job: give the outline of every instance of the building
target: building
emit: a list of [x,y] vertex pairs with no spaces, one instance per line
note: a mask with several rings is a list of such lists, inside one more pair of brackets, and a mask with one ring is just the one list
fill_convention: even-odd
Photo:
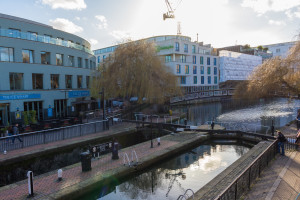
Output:
[[268,50],[272,52],[273,53],[273,57],[278,56],[282,57],[283,58],[287,57],[289,51],[296,43],[296,41],[292,41],[294,42],[289,42],[273,44],[267,45],[263,45],[263,47],[268,48]]
[[36,110],[36,119],[41,120],[53,117],[54,118],[64,117],[75,113],[91,106],[91,99],[89,91],[91,76],[96,67],[96,63],[95,57],[90,49],[90,44],[85,40],[75,35],[54,29],[50,26],[36,22],[8,15],[0,14],[0,66],[1,72],[0,77],[0,126],[4,126],[16,122],[23,122],[22,111],[27,111]]
[[235,80],[233,81],[240,80],[247,80],[249,75],[250,75],[254,68],[259,65],[262,64],[262,57],[253,55],[246,54],[235,52],[225,50],[221,50],[220,52],[219,50],[220,74],[220,82],[225,82],[231,80]]
[[[167,66],[169,66],[173,72],[177,76],[180,85],[186,93],[189,93],[207,90],[218,89],[219,79],[219,63],[218,56],[213,53],[213,48],[209,45],[205,45],[201,42],[192,42],[190,37],[186,36],[176,35],[165,35],[161,36],[158,36],[142,39],[144,42],[144,40],[155,43],[157,47],[157,54],[162,57]],[[97,59],[97,64],[101,63],[105,59],[109,57],[114,51],[118,46],[113,46],[105,48],[100,49],[93,51]]]

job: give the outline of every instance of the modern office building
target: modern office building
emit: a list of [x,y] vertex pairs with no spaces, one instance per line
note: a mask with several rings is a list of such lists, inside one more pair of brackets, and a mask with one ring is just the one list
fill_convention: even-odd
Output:
[[22,122],[22,115],[23,111],[35,110],[37,119],[41,120],[53,117],[62,117],[67,116],[91,107],[91,99],[89,90],[91,77],[96,67],[96,63],[95,57],[90,49],[90,44],[85,40],[75,35],[58,30],[50,26],[36,22],[8,15],[0,14],[0,67],[1,71],[0,76],[0,127],[18,121]]
[[[189,93],[207,90],[218,89],[219,79],[219,63],[218,56],[213,53],[213,48],[209,45],[205,45],[201,42],[192,42],[190,37],[186,36],[178,35],[165,35],[161,36],[158,36],[142,39],[142,41],[154,42],[157,47],[157,54],[162,57],[166,64],[166,66],[170,67],[173,72],[178,78],[179,83],[185,92]],[[99,49],[94,51],[97,60],[97,64],[101,63],[105,59],[109,57],[113,53],[117,46],[113,46],[105,48]]]
[[296,41],[292,41],[294,42],[289,42],[273,44],[267,45],[263,45],[263,47],[267,47],[269,51],[271,51],[273,53],[273,57],[278,56],[283,57],[281,58],[285,58],[288,54],[289,50],[296,44]]
[[219,50],[220,70],[220,82],[225,82],[229,80],[237,81],[246,80],[247,80],[254,68],[261,64],[262,64],[262,57],[258,56],[240,53],[225,50],[221,50],[220,52]]

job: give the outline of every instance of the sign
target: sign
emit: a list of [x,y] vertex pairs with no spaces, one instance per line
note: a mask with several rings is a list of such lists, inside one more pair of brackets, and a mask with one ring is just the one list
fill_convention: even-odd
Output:
[[75,107],[73,105],[71,108],[72,112],[76,111],[75,110]]
[[19,111],[15,112],[15,119],[21,119],[21,113],[22,112]]
[[71,98],[86,97],[90,96],[90,91],[88,90],[86,91],[68,91],[68,97]]
[[158,52],[162,50],[171,49],[175,47],[171,45],[168,46],[157,46],[157,50]]
[[53,115],[53,109],[52,108],[48,108],[48,117],[52,117]]
[[0,100],[12,100],[27,99],[39,99],[41,98],[41,94],[12,94],[8,95],[0,95]]
[[94,158],[98,156],[99,158],[101,152],[102,154],[105,153],[110,152],[112,147],[112,142],[108,142],[106,143],[105,143],[93,146],[90,150],[91,153]]

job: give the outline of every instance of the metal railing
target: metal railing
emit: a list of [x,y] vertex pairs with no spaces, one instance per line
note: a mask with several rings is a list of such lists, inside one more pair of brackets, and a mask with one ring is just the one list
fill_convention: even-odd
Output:
[[35,145],[44,144],[53,142],[72,138],[86,135],[104,131],[109,129],[109,122],[113,120],[106,119],[108,120],[92,122],[82,124],[78,124],[64,127],[50,129],[20,134],[11,136],[1,137],[0,140],[0,152],[8,151],[27,147]]
[[178,200],[182,200],[184,197],[186,199],[190,197],[187,193],[189,191],[193,192],[192,193],[192,199],[194,200],[194,191],[191,189],[187,189],[184,194],[179,196],[177,199]]

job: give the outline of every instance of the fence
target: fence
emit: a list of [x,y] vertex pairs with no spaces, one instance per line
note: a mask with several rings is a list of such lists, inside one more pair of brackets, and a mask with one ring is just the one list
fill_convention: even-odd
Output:
[[[27,147],[40,144],[44,144],[53,142],[72,138],[86,135],[104,131],[109,129],[109,125],[118,122],[113,122],[112,118],[108,118],[110,119],[105,120],[86,123],[63,127],[26,133],[12,136],[2,137],[0,139],[0,152],[8,151]],[[23,141],[24,142],[20,142],[18,138]]]

